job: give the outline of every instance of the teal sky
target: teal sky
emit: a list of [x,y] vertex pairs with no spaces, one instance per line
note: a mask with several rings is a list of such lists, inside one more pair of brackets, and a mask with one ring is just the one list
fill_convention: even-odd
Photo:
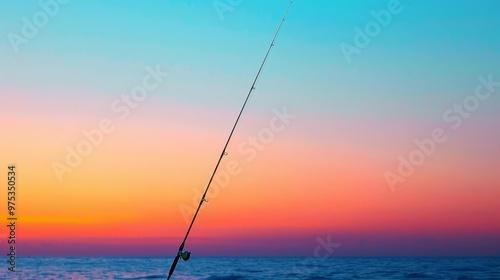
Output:
[[[27,44],[21,45],[19,54],[13,53],[5,35],[9,32],[21,33],[22,17],[30,17],[41,8],[37,1],[2,1],[0,5],[1,59],[3,66],[2,84],[7,87],[33,87],[50,91],[61,89],[85,90],[90,94],[115,96],[117,90],[125,89],[141,75],[142,65],[162,63],[170,68],[173,79],[169,87],[173,91],[158,98],[177,98],[191,102],[214,102],[220,104],[221,98],[234,107],[229,92],[239,92],[247,88],[289,1],[243,1],[231,11],[224,13],[224,20],[220,19],[211,1],[82,1],[74,0],[61,7],[59,13]],[[464,91],[475,83],[476,76],[487,73],[498,73],[500,41],[497,28],[500,24],[498,1],[402,1],[400,5],[403,9],[360,54],[353,55],[351,64],[347,64],[338,45],[343,42],[352,44],[355,33],[353,28],[357,26],[362,28],[373,19],[369,12],[385,9],[389,1],[296,1],[281,34],[262,81],[263,91],[274,91],[273,104],[279,104],[284,97],[317,111],[317,105],[324,106],[323,110],[341,112],[347,114],[363,114],[370,111],[379,116],[398,116],[402,111],[397,108],[387,113],[387,104],[428,103],[430,97],[434,103],[446,102],[460,91]],[[51,62],[51,71],[47,71],[47,61]],[[235,103],[239,102],[241,96],[235,94]]]

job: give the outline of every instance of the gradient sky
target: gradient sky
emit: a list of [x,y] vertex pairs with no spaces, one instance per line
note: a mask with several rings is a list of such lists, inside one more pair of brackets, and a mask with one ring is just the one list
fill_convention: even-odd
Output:
[[[401,13],[393,14],[389,23],[348,63],[340,48],[341,42],[353,45],[357,27],[362,29],[375,19],[371,13],[386,9],[389,1],[300,1],[295,1],[230,146],[220,171],[227,170],[229,162],[239,164],[239,171],[224,188],[215,185],[186,245],[198,255],[313,255],[320,237],[340,244],[333,256],[496,255],[500,252],[500,181],[500,86],[456,129],[442,117],[445,112],[474,94],[480,76],[500,82],[500,1],[400,1]],[[0,112],[1,182],[6,182],[7,164],[15,163],[18,170],[19,255],[174,255],[187,227],[184,217],[205,187],[231,126],[289,1],[244,0],[221,19],[211,1],[92,1],[74,0],[63,6],[15,53],[8,34],[22,35],[23,17],[30,21],[37,12],[43,11],[38,1],[0,1]],[[415,172],[391,190],[385,177],[386,172],[397,172],[400,156],[407,158],[416,148],[415,139],[429,138],[434,129],[442,128],[447,137]],[[75,148],[85,137],[82,131],[97,129],[102,119],[111,119],[114,129],[60,182],[53,169],[54,162],[65,163],[66,147]],[[157,65],[170,75],[124,118],[110,107],[113,102],[128,94]],[[249,158],[250,138],[266,132],[275,110],[286,108],[296,117]]]

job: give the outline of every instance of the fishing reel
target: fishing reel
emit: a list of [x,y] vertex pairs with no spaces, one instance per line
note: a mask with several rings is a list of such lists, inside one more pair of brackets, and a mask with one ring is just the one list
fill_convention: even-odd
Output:
[[189,260],[191,256],[191,252],[187,251],[180,251],[178,255],[179,255],[179,256],[182,260],[187,261]]

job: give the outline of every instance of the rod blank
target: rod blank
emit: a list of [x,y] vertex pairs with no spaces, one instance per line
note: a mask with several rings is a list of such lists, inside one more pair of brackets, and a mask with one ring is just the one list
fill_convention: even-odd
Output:
[[173,274],[177,265],[179,260],[184,252],[183,252],[185,244],[195,221],[203,203],[207,201],[206,198],[207,193],[223,158],[227,154],[226,150],[230,142],[241,117],[245,109],[251,95],[254,90],[257,83],[259,77],[266,62],[270,52],[274,45],[276,39],[286,18],[293,1],[291,1],[284,15],[274,36],[263,60],[248,93],[237,118],[234,124],[216,165],[208,183],[204,193],[200,201],[197,209],[195,213],[184,238],[178,250],[178,252],[171,266],[167,280],[169,280]]

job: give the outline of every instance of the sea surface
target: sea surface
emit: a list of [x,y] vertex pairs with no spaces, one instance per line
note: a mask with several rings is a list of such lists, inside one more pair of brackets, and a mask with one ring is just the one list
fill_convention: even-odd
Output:
[[[500,280],[500,258],[356,258],[352,257],[318,258],[231,258],[209,257],[194,257],[187,262],[180,261],[172,279],[189,280],[193,279],[216,280],[287,279],[300,279],[309,280],[332,279],[354,280],[365,279],[375,280],[408,279],[441,279],[460,280],[479,279]],[[171,258],[114,258],[110,257],[100,258],[60,258],[27,257],[18,259],[16,273],[8,272],[6,261],[0,271],[0,279],[141,279],[165,279],[171,264]]]

